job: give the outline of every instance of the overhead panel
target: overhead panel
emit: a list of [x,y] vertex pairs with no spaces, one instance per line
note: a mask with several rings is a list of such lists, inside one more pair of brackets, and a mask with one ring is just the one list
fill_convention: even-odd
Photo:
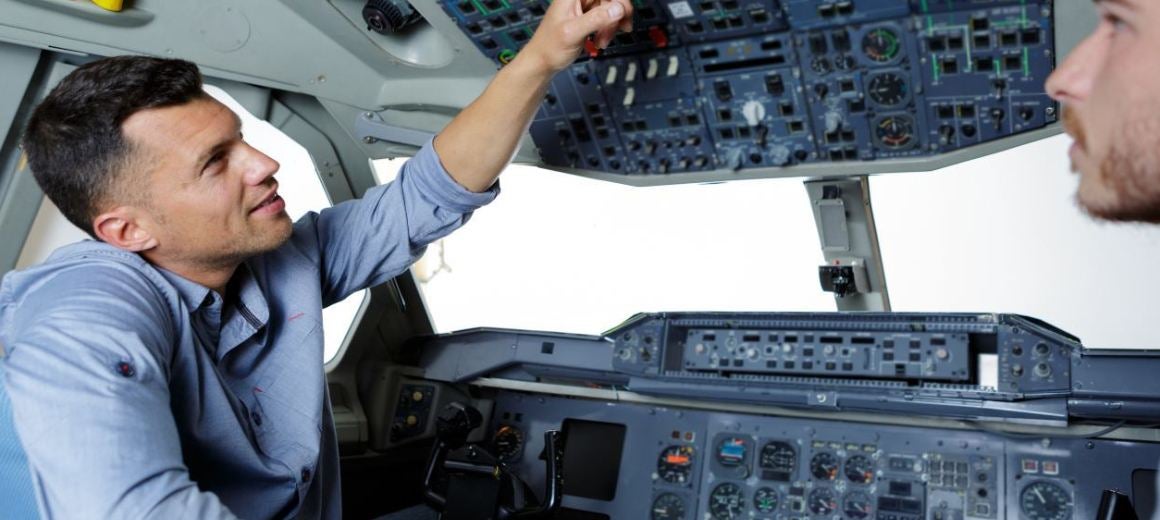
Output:
[[[1045,93],[1044,84],[1056,64],[1054,5],[1051,1],[818,0],[635,0],[634,31],[619,35],[603,52],[591,47],[575,64],[555,78],[530,130],[545,166],[637,184],[730,179],[735,176],[844,175],[933,168],[942,164],[923,160],[1019,136],[1057,126],[1058,106]],[[444,9],[484,55],[502,67],[528,42],[549,4],[546,0],[441,0]],[[895,163],[890,166],[858,166],[862,162]],[[957,154],[958,161],[976,154]]]

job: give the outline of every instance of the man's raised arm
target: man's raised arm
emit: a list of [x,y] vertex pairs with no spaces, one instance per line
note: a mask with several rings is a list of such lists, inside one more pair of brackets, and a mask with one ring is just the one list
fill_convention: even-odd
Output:
[[456,182],[471,191],[482,192],[492,185],[499,174],[512,158],[553,76],[573,62],[591,33],[599,48],[607,46],[618,30],[631,28],[632,5],[628,0],[554,0],[532,39],[510,64],[501,69],[482,95],[466,108],[436,137],[434,145],[445,168]]

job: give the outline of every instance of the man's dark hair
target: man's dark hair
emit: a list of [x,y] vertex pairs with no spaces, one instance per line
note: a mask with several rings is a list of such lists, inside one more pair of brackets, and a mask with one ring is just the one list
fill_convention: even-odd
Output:
[[138,56],[121,56],[96,61],[82,66],[65,77],[35,110],[23,138],[23,147],[33,174],[43,191],[69,221],[94,237],[93,220],[98,214],[98,205],[109,197],[131,162],[134,147],[122,133],[121,124],[137,111],[179,105],[206,95],[202,89],[202,78],[195,64],[186,61]]

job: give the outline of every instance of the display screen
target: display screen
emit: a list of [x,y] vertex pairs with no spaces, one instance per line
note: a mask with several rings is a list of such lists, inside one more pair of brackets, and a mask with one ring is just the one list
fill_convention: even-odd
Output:
[[626,429],[625,425],[619,424],[568,419],[563,424],[565,447],[563,470],[564,482],[564,494],[605,501],[610,501],[615,497]]

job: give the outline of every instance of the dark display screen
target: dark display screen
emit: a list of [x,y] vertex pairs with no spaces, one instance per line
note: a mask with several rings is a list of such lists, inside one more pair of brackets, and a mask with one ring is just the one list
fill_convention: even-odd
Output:
[[605,501],[611,501],[615,497],[626,429],[625,425],[619,424],[568,419],[563,424],[565,447],[563,470],[564,480],[564,494]]

